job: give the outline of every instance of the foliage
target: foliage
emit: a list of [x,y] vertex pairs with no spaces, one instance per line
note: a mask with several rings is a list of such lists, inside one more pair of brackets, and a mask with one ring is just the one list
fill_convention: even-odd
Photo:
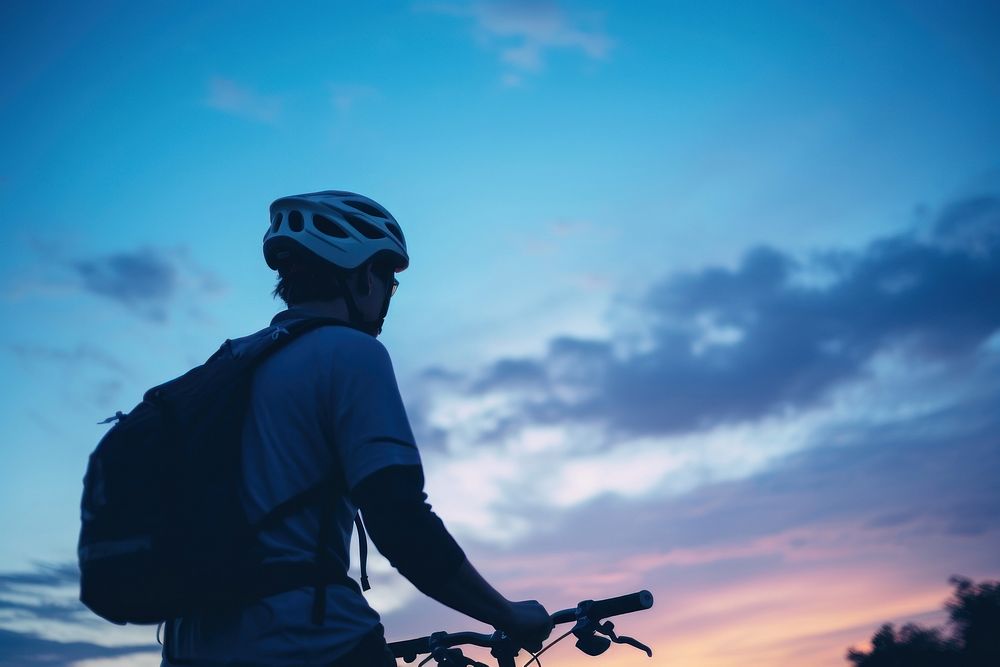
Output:
[[992,581],[975,584],[966,578],[952,577],[949,581],[955,588],[952,598],[945,603],[949,614],[948,628],[924,628],[915,624],[908,624],[897,630],[890,624],[883,625],[872,638],[872,648],[869,652],[849,650],[847,660],[857,667],[995,667],[1000,664],[1000,582]]

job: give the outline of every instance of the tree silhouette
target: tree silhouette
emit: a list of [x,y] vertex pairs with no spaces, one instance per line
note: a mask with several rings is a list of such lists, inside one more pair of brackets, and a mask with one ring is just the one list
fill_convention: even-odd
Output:
[[957,651],[953,642],[943,637],[940,628],[923,628],[914,624],[907,624],[897,631],[892,624],[884,624],[872,638],[872,650],[868,653],[851,649],[848,653],[847,659],[858,667],[942,667],[955,665]]
[[982,583],[977,585],[965,578],[953,577],[950,581],[956,588],[954,598],[947,603],[951,623],[954,628],[955,639],[961,646],[966,660],[963,665],[1000,665],[1000,582],[996,581]]
[[955,588],[952,598],[947,601],[946,607],[949,612],[949,628],[924,628],[915,624],[907,624],[897,631],[892,624],[884,624],[872,638],[871,652],[848,650],[847,660],[857,667],[997,667],[1000,663],[1000,582],[990,581],[977,584],[963,577],[952,577],[949,581]]

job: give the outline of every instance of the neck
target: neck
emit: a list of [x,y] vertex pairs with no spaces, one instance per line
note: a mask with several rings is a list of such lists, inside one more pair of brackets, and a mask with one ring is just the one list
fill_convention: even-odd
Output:
[[340,298],[330,301],[312,301],[299,303],[289,307],[291,308],[305,310],[320,316],[350,321],[348,309],[344,298]]

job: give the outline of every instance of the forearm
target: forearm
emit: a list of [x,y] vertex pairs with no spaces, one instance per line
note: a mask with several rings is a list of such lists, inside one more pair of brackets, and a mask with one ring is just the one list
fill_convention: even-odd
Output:
[[446,606],[494,627],[507,627],[510,621],[511,603],[490,585],[466,558],[452,577],[433,590],[423,592]]
[[374,473],[357,485],[351,495],[353,502],[362,510],[371,538],[375,545],[397,570],[426,595],[453,609],[487,624],[527,638],[531,642],[547,635],[552,626],[544,609],[534,601],[512,603],[492,587],[476,570],[426,502],[420,466],[393,466]]
[[[375,545],[397,570],[425,594],[449,606],[461,604],[463,587],[492,599],[496,594],[466,561],[464,553],[426,502],[426,496],[423,492],[423,475],[419,466],[393,466],[375,472],[360,483],[352,493],[352,499],[362,512],[371,538]],[[488,601],[486,607],[497,606]]]

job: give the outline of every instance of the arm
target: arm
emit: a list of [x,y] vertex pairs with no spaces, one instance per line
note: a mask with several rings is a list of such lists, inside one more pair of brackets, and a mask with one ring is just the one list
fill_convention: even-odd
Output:
[[513,614],[512,603],[495,590],[478,572],[466,558],[451,576],[428,594],[439,602],[466,615],[497,628],[506,628],[510,626]]
[[423,592],[433,597],[441,583],[453,576],[466,559],[465,554],[447,531],[439,518],[432,512],[422,488],[424,481],[421,465],[392,465],[377,470],[360,481],[350,492],[351,501],[362,511],[369,535],[376,546],[395,568]]
[[373,542],[394,567],[426,595],[453,609],[487,624],[504,630],[512,636],[525,639],[525,646],[538,645],[551,631],[551,622],[543,607],[534,601],[511,602],[494,589],[475,569],[426,501],[427,496],[423,491],[423,474],[420,466],[391,466],[375,472],[360,482],[351,493],[352,500],[362,511]]
[[460,612],[504,630],[530,648],[549,634],[551,623],[543,607],[535,602],[510,602],[489,585],[468,562],[464,553],[426,502],[423,473],[413,434],[406,416],[388,354],[378,342],[368,336],[348,337],[336,349],[336,381],[332,395],[341,397],[331,415],[330,429],[345,476],[352,502],[362,510],[372,541],[396,569],[426,595]]

